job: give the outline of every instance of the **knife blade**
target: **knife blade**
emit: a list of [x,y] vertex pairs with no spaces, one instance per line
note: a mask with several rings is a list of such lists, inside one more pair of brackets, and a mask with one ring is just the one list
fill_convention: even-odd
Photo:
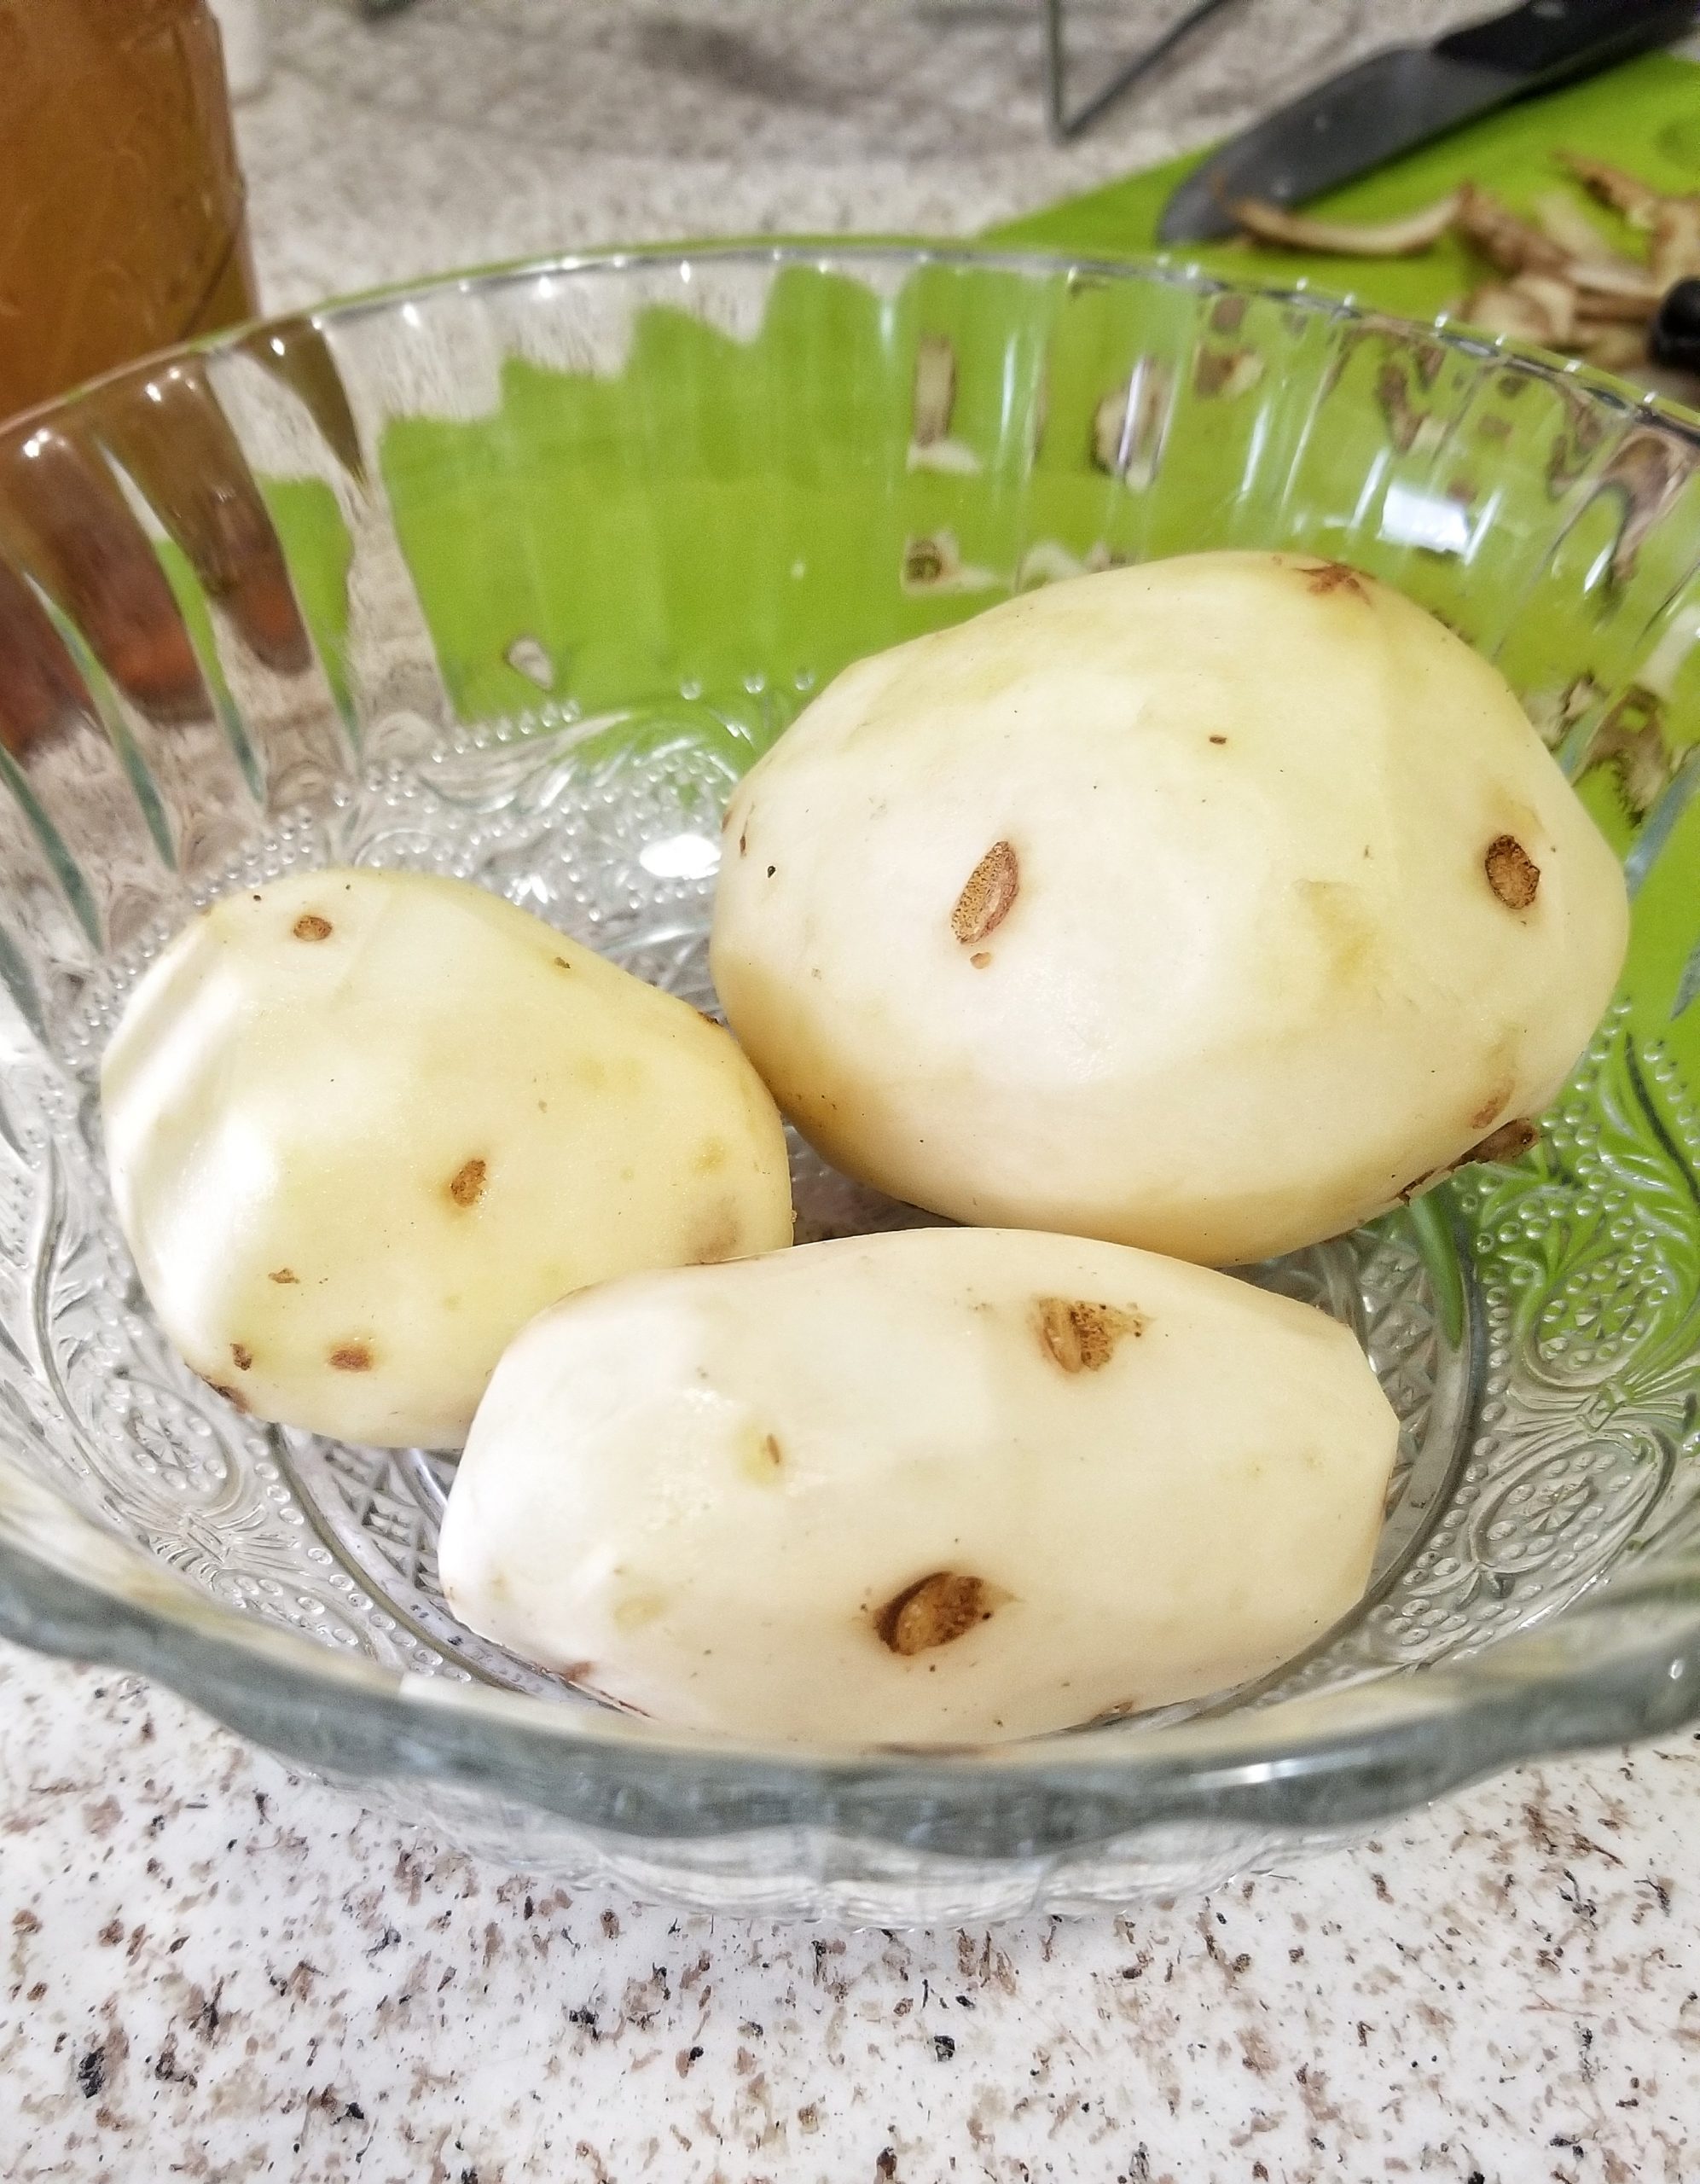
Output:
[[1308,93],[1210,154],[1171,195],[1158,227],[1160,243],[1210,241],[1237,231],[1225,204],[1250,195],[1285,206],[1302,202],[1496,107],[1575,79],[1676,38],[1700,15],[1700,0],[1528,0],[1510,13],[1453,31],[1430,47],[1398,47],[1378,52]]

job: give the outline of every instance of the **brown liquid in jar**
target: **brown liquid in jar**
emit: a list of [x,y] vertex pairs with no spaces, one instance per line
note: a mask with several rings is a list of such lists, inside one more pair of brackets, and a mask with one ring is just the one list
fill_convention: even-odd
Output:
[[204,0],[0,0],[0,420],[123,362],[253,315],[255,306],[241,180],[235,160],[218,28]]

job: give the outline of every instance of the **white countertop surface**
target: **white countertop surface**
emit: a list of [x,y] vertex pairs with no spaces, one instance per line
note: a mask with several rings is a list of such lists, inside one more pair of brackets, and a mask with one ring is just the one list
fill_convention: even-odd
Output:
[[[0,1939],[9,1950],[0,2018],[0,2175],[10,2184],[503,2184],[722,2179],[833,2184],[1059,2178],[1100,2184],[1677,2184],[1700,2170],[1700,1738],[1522,1772],[1461,1798],[1358,1850],[1128,1918],[903,1937],[711,1922],[579,1896],[450,1856],[242,1745],[157,1687],[0,1652]],[[1408,0],[1239,0],[1151,90],[1072,150],[1049,148],[1039,128],[1036,12],[1025,0],[439,0],[371,31],[333,0],[277,0],[272,84],[239,116],[265,297],[278,307],[459,263],[667,233],[859,228],[966,231],[1219,133],[1356,49],[1480,11]],[[1088,49],[1175,11],[1079,1]]]

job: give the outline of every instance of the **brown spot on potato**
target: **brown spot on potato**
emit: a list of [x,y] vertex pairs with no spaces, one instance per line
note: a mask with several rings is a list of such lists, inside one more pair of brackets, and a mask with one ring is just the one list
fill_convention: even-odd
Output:
[[1220,746],[1226,746],[1228,741],[1227,735],[1217,734],[1210,735],[1208,740],[1211,745]]
[[740,857],[746,856],[748,852],[748,828],[746,824],[740,833],[738,849]]
[[1540,1134],[1536,1124],[1526,1118],[1520,1118],[1505,1124],[1472,1147],[1458,1165],[1462,1165],[1480,1162],[1502,1164],[1517,1160],[1537,1141]]
[[989,951],[980,950],[976,952],[970,957],[971,966],[977,969],[983,969],[989,967],[992,961],[993,958]]
[[731,1450],[733,1461],[738,1472],[753,1486],[769,1492],[779,1484],[785,1467],[785,1454],[777,1436],[752,1422],[735,1437]]
[[272,1282],[281,1285],[291,1285],[299,1283],[299,1278],[290,1268],[285,1267],[270,1273],[269,1278]]
[[553,965],[570,973],[572,967],[566,959],[556,956],[552,958]]
[[241,1391],[230,1385],[207,1379],[206,1383],[214,1393],[219,1396],[238,1411],[247,1414],[251,1407]]
[[740,1256],[742,1244],[741,1227],[735,1206],[728,1199],[715,1208],[705,1219],[691,1252],[690,1263],[699,1264],[717,1264]]
[[330,937],[334,929],[330,921],[317,913],[304,913],[294,922],[291,931],[297,938],[310,942],[320,942]]
[[1338,590],[1367,602],[1369,595],[1361,573],[1345,564],[1332,560],[1305,565],[1301,572],[1308,590],[1316,595],[1326,595]]
[[1491,889],[1500,902],[1516,912],[1526,909],[1535,901],[1540,870],[1514,836],[1502,834],[1490,843],[1484,856],[1484,868]]
[[246,1345],[234,1342],[230,1346],[231,1359],[238,1370],[246,1371],[251,1368],[253,1360],[252,1350]]
[[1050,1360],[1065,1373],[1096,1372],[1106,1365],[1123,1337],[1142,1335],[1146,1322],[1138,1310],[1085,1301],[1049,1297],[1036,1301],[1035,1322],[1041,1345]]
[[956,900],[950,920],[952,932],[960,944],[974,946],[986,939],[1001,924],[1016,902],[1020,883],[1019,864],[1016,851],[1007,840],[999,840],[988,850],[977,864]]
[[990,1617],[995,1604],[984,1581],[975,1576],[941,1571],[928,1574],[899,1593],[875,1614],[875,1628],[881,1641],[893,1653],[907,1658],[953,1641]]
[[369,1344],[362,1339],[340,1345],[330,1351],[328,1361],[333,1369],[346,1372],[364,1372],[372,1369],[373,1358]]
[[1508,1076],[1499,1082],[1491,1092],[1471,1113],[1469,1118],[1471,1127],[1483,1130],[1494,1124],[1509,1101],[1515,1088],[1514,1079]]
[[476,1205],[484,1194],[487,1179],[487,1162],[482,1158],[475,1157],[467,1160],[448,1183],[447,1191],[452,1201],[460,1207],[469,1208]]

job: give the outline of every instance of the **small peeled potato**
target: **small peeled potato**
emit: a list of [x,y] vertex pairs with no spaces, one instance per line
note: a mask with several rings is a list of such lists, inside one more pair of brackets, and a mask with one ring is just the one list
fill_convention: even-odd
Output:
[[1198,1267],[1099,1242],[1023,1231],[917,1230],[810,1245],[760,1261],[635,1277],[567,1300],[526,1327],[498,1365],[456,1473],[438,1550],[448,1601],[473,1629],[606,1696],[679,1727],[824,1744],[1003,1740],[1215,1691],[1271,1669],[1326,1631],[1359,1600],[1371,1569],[1398,1427],[1350,1332],[1312,1309]]
[[1506,1157],[1526,1146],[1607,1004],[1627,945],[1626,891],[1618,865],[1498,672],[1423,609],[1356,571],[1308,556],[1228,552],[1116,570],[1049,586],[850,668],[814,703],[741,784],[729,811],[713,932],[712,968],[730,1023],[781,1106],[830,1162],[895,1195],[961,1220],[1088,1234],[1217,1264],[1256,1260],[1349,1229],[1470,1158]]
[[772,1102],[733,1040],[696,1013],[478,886],[415,874],[332,869],[297,874],[217,901],[177,937],[135,989],[107,1049],[102,1075],[105,1141],[117,1211],[150,1303],[189,1365],[238,1406],[270,1419],[368,1444],[458,1446],[504,1345],[534,1313],[577,1287],[643,1268],[729,1258],[790,1243],[791,1207],[784,1131]]

